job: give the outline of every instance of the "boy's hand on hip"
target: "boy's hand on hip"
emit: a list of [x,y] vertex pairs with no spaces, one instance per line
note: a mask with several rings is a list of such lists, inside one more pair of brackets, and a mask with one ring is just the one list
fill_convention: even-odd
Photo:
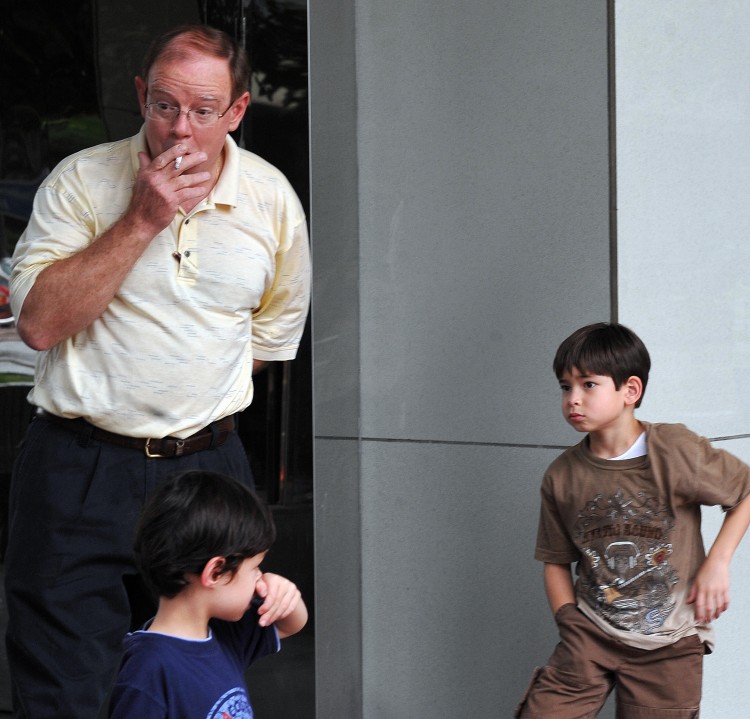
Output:
[[709,623],[726,611],[729,605],[729,564],[719,561],[713,560],[709,557],[702,564],[694,579],[687,597],[687,602],[694,605],[694,611],[696,620],[703,623]]

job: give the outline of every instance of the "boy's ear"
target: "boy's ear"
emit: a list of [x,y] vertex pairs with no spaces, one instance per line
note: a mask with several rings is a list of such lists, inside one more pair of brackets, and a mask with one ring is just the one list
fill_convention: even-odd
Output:
[[641,397],[643,392],[643,384],[640,378],[636,376],[630,376],[625,382],[625,401],[627,405],[635,405]]
[[202,586],[207,587],[211,587],[217,584],[221,576],[223,576],[222,571],[225,564],[225,557],[217,556],[210,559],[206,564],[201,574],[200,579]]

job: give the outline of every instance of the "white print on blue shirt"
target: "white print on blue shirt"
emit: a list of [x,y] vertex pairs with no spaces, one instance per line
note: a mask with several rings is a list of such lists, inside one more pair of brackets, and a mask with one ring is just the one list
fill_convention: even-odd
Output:
[[223,695],[211,709],[206,719],[253,719],[253,712],[248,697],[244,688],[239,687],[230,690]]

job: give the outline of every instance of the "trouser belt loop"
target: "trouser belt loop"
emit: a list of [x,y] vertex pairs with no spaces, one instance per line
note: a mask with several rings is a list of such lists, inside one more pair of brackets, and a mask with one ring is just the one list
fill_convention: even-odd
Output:
[[77,436],[76,440],[78,445],[82,447],[88,447],[93,439],[94,426],[87,423],[81,425],[77,432]]
[[219,444],[220,432],[216,425],[216,422],[212,422],[208,427],[211,433],[211,442],[209,448],[213,449],[220,445]]

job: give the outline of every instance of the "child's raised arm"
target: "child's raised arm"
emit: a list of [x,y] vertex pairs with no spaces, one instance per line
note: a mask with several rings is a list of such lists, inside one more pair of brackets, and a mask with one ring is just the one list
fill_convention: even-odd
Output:
[[736,549],[745,534],[750,523],[750,495],[747,495],[741,502],[726,513],[722,526],[705,560],[694,577],[687,599],[688,603],[694,604],[695,617],[699,621],[707,623],[717,618],[728,608],[730,595],[730,563]]
[[262,626],[269,626],[274,623],[281,639],[301,631],[307,622],[308,613],[299,589],[289,580],[279,575],[270,573],[264,573],[256,584],[256,593],[264,600],[258,611],[260,618],[258,623]]

